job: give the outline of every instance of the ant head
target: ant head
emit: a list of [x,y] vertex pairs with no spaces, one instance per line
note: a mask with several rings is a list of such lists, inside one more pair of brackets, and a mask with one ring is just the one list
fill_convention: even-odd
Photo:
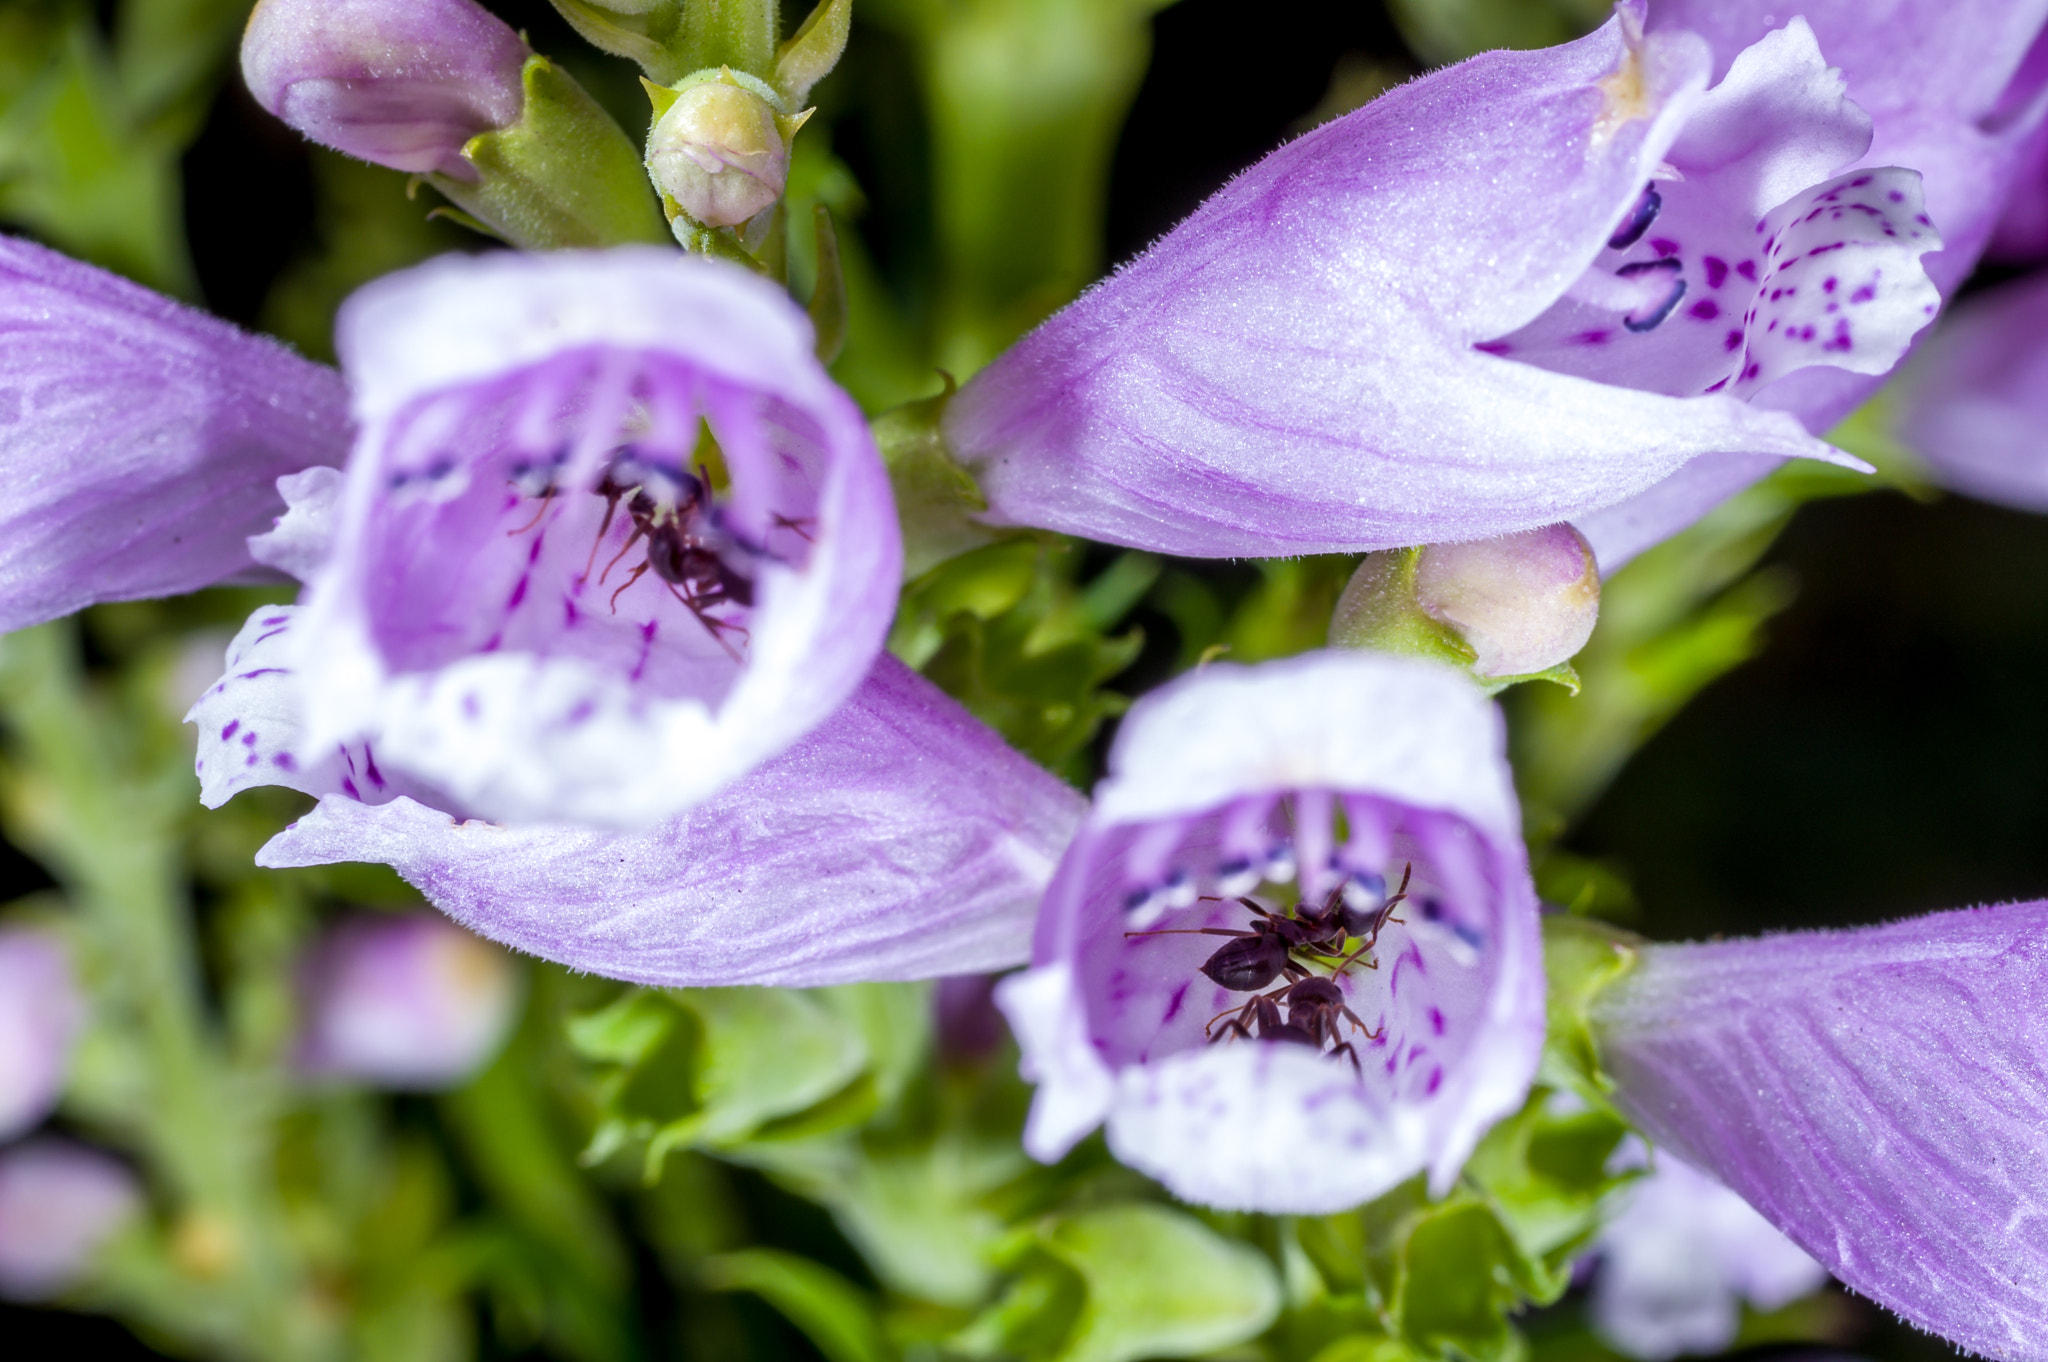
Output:
[[1315,976],[1301,980],[1293,985],[1288,994],[1289,1008],[1341,1005],[1344,1001],[1344,994],[1337,984],[1328,978]]

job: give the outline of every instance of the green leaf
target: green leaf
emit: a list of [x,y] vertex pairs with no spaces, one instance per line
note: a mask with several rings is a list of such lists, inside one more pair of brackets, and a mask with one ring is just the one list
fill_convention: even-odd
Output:
[[1421,1218],[1407,1242],[1400,1312],[1402,1337],[1424,1350],[1454,1349],[1474,1362],[1517,1362],[1526,1348],[1506,1317],[1520,1303],[1526,1286],[1514,1269],[1520,1259],[1504,1227],[1489,1208],[1480,1203],[1453,1200]]
[[1616,1115],[1597,1109],[1568,1110],[1549,1090],[1537,1088],[1531,1094],[1521,1111],[1494,1126],[1467,1163],[1465,1177],[1483,1192],[1521,1258],[1517,1275],[1530,1285],[1529,1295],[1538,1304],[1553,1303],[1569,1287],[1572,1261],[1599,1228],[1603,1203],[1609,1194],[1632,1179],[1635,1174],[1609,1175],[1606,1164],[1629,1128]]
[[762,1297],[805,1334],[830,1362],[888,1362],[895,1354],[886,1343],[871,1298],[836,1273],[807,1258],[773,1249],[748,1249],[706,1257],[697,1265],[700,1284],[717,1291],[747,1290]]
[[673,997],[696,1016],[702,1028],[695,1057],[694,1087],[697,1109],[663,1127],[649,1152],[654,1162],[671,1147],[686,1145],[716,1146],[738,1142],[774,1118],[799,1113],[841,1090],[860,1075],[869,1058],[865,1043],[834,1011],[806,993],[784,989],[737,988],[678,991]]
[[587,41],[606,52],[633,60],[659,85],[669,85],[697,68],[680,49],[682,42],[683,3],[679,0],[637,0],[618,10],[590,0],[551,0],[556,10]]
[[772,82],[789,102],[792,111],[801,106],[814,85],[834,68],[843,52],[850,32],[853,0],[818,0],[817,5],[794,34],[777,49]]
[[1144,554],[1125,554],[1086,584],[1078,580],[1084,561],[1084,546],[1049,534],[1014,536],[944,562],[905,589],[889,645],[897,655],[926,674],[1025,753],[1078,783],[1088,780],[1086,748],[1103,720],[1124,710],[1128,700],[1103,686],[1135,660],[1143,641],[1137,630],[1109,635],[1159,575],[1159,561]]
[[1278,1275],[1268,1259],[1250,1246],[1224,1238],[1185,1212],[1153,1205],[1124,1203],[1053,1217],[1030,1232],[1021,1256],[1023,1271],[1004,1298],[954,1341],[970,1351],[1012,1350],[1058,1362],[1130,1362],[1142,1358],[1207,1352],[1247,1342],[1269,1328],[1278,1316],[1282,1299]]

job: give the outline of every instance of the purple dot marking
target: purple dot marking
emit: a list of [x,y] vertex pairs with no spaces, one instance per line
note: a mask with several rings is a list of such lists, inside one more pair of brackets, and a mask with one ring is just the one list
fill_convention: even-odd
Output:
[[1702,264],[1708,286],[1712,289],[1719,289],[1724,283],[1729,272],[1729,267],[1725,261],[1715,256],[1705,256],[1702,260]]
[[1717,303],[1710,299],[1701,299],[1688,310],[1690,316],[1703,321],[1712,321],[1720,316],[1720,309]]

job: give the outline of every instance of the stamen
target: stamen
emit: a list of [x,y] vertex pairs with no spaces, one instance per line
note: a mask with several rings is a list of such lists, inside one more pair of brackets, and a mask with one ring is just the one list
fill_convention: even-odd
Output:
[[1654,278],[1659,272],[1668,275],[1667,291],[1660,302],[1646,313],[1636,308],[1623,316],[1623,325],[1632,332],[1640,333],[1655,330],[1675,309],[1687,292],[1687,282],[1682,274],[1682,263],[1675,258],[1668,257],[1654,261],[1637,262],[1622,266],[1616,276],[1626,279],[1638,277]]
[[1661,206],[1661,196],[1653,185],[1646,185],[1634,205],[1624,217],[1620,225],[1606,243],[1610,249],[1621,250],[1631,246],[1644,235],[1659,213]]

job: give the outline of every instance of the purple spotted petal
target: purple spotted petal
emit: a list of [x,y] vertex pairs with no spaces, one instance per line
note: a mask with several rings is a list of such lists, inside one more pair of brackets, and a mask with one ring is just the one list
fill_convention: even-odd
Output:
[[[266,762],[270,781],[324,795],[317,807],[265,846],[258,863],[283,867],[363,859],[391,864],[454,920],[491,939],[582,970],[658,985],[819,984],[921,977],[1005,968],[1024,960],[1038,898],[1083,812],[1079,796],[1006,745],[927,682],[885,655],[851,701],[816,730],[706,803],[644,832],[623,833],[554,826],[509,827],[458,818],[427,803],[336,782],[350,770],[344,757],[296,760],[290,779]],[[240,737],[219,721],[224,704],[201,721],[201,763],[238,760]],[[232,774],[211,800],[242,783]]]
[[337,335],[362,428],[336,514],[333,550],[313,575],[297,639],[314,748],[371,742],[384,769],[436,786],[466,810],[486,817],[647,827],[703,800],[790,744],[841,704],[870,668],[894,609],[901,550],[886,476],[860,413],[814,360],[810,325],[779,289],[733,266],[641,247],[605,253],[450,257],[370,286],[344,308]]
[[1623,1109],[1649,1138],[1729,1185],[1851,1288],[1968,1350],[2015,1362],[2048,1358],[2048,1172],[2041,1135],[2048,1122],[2048,1036],[2032,1021],[2048,1010],[2048,902],[1937,914],[1876,928],[1695,945],[1647,947],[1635,969],[1600,999],[1594,1016],[1600,1052]]
[[[1638,35],[1641,8],[1624,5],[1613,22],[1582,41],[1539,52],[1492,52],[1414,81],[1278,150],[1223,190],[1151,250],[1040,328],[971,382],[952,403],[946,429],[953,448],[980,479],[997,521],[1046,526],[1109,541],[1197,556],[1342,551],[1498,536],[1581,515],[1642,490],[1699,455],[1720,450],[1840,458],[1788,418],[1715,391],[1715,374],[1652,384],[1610,362],[1665,327],[1720,367],[1741,372],[1717,347],[1726,328],[1668,312],[1679,278],[1662,267],[1628,275],[1610,246],[1641,223],[1646,193],[1698,116],[1713,156],[1737,156],[1748,178],[1716,192],[1775,195],[1740,228],[1810,185],[1813,163],[1841,160],[1841,121],[1809,98],[1756,99],[1760,151],[1732,132],[1705,90],[1711,54],[1690,34]],[[1497,352],[1567,297],[1597,314],[1602,360],[1578,377]],[[1725,250],[1722,226],[1695,236],[1683,190],[1673,211],[1696,251]],[[1637,237],[1627,264],[1658,250],[1660,217]],[[1712,293],[1686,275],[1688,304]]]
[[253,566],[245,538],[266,528],[281,504],[274,480],[309,465],[339,463],[345,451],[348,425],[344,391],[336,373],[126,281],[17,238],[0,237],[0,632],[71,613],[93,602],[175,594],[203,587]]
[[[2030,139],[2038,143],[2048,58],[2042,35],[2048,0],[1966,0],[1944,5],[1911,0],[1807,0],[1793,10],[1811,24],[1826,60],[1843,72],[1849,97],[1871,120],[1873,139],[1855,168],[1910,167],[1921,173],[1925,213],[1940,230],[1943,248],[1923,261],[1927,276],[1946,297],[1968,276],[1984,249],[2012,185],[2025,174]],[[1697,520],[1714,506],[1774,468],[1777,461],[1717,454],[1701,459],[1638,498],[1575,520],[1607,571]],[[1697,32],[1711,43],[1716,74],[1726,72],[1746,49],[1788,18],[1788,7],[1773,0],[1658,0],[1651,11],[1649,28]],[[1757,398],[1759,405],[1793,413],[1812,431],[1826,431],[1875,390],[1881,371],[1813,368],[1782,380]]]
[[1985,499],[2034,511],[2048,510],[2048,276],[2036,276],[1969,297],[1949,314],[1904,372],[1896,389],[1896,429],[1944,485]]
[[[1537,920],[1497,713],[1457,671],[1368,652],[1330,652],[1247,669],[1219,664],[1141,700],[1125,721],[1087,828],[1070,849],[1045,899],[1030,970],[1003,982],[998,995],[1023,1048],[1025,1074],[1038,1084],[1025,1144],[1037,1158],[1052,1160],[1100,1123],[1116,1155],[1191,1201],[1232,1208],[1312,1213],[1352,1206],[1425,1169],[1441,1192],[1489,1124],[1521,1103],[1541,1046],[1543,990]],[[1200,970],[1239,941],[1188,932],[1240,930],[1253,916],[1235,900],[1262,883],[1326,910],[1353,912],[1349,967],[1328,959],[1308,972],[1333,979],[1352,1016],[1331,1013],[1335,1033],[1281,1039],[1253,1006],[1241,1035],[1211,1020],[1246,1008],[1274,979],[1227,989]],[[1407,900],[1385,908],[1408,869]],[[1303,1021],[1291,1003],[1283,1025]]]

